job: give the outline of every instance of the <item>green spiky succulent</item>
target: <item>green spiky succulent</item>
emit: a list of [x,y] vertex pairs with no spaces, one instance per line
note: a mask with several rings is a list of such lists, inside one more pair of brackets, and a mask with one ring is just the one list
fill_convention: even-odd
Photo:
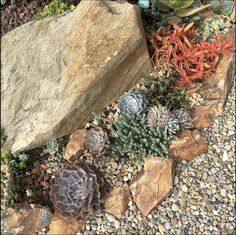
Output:
[[191,122],[192,118],[191,120],[191,116],[189,112],[189,111],[186,110],[182,108],[183,109],[179,109],[172,112],[179,121],[180,128],[181,130],[188,129],[190,128]]
[[161,105],[166,107],[171,111],[175,109],[184,108],[188,107],[189,103],[188,99],[186,98],[189,96],[190,92],[189,88],[186,86],[176,86],[176,79],[171,77],[168,77],[163,80],[158,80],[160,79],[150,76],[146,76],[146,78],[144,82],[147,89],[146,94],[152,105],[156,106]]
[[167,131],[168,133],[175,134],[180,130],[179,120],[165,107],[164,107],[160,105],[158,106],[159,107],[155,106],[149,109],[147,116],[147,124],[149,127],[158,128],[162,130],[163,131]]
[[123,155],[128,153],[133,154],[140,156],[141,161],[148,155],[166,157],[168,154],[168,148],[170,141],[175,137],[167,132],[161,130],[157,128],[150,128],[146,123],[146,113],[141,114],[123,114],[121,118],[118,121],[114,122],[114,129],[111,137],[107,145],[107,147],[113,154],[118,153]]

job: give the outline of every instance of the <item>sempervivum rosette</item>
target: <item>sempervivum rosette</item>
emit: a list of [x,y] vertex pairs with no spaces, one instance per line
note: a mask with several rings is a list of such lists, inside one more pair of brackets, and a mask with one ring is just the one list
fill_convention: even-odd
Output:
[[108,138],[107,134],[102,128],[98,127],[94,128],[93,128],[89,130],[88,129],[85,139],[85,143],[88,150],[93,153],[100,153],[103,149],[105,145],[108,140]]
[[149,109],[147,116],[147,125],[150,127],[158,128],[162,130],[166,130],[170,133],[175,134],[180,130],[179,120],[165,107],[160,105],[158,106],[159,107],[155,106]]
[[183,130],[185,129],[189,129],[191,124],[191,116],[189,112],[189,111],[186,110],[182,108],[181,109],[175,110],[173,113],[175,116],[179,121],[180,128]]
[[149,102],[146,97],[144,93],[140,92],[134,92],[131,91],[127,92],[120,98],[118,106],[119,106],[120,111],[124,113],[135,114],[140,113],[146,110],[149,104]]
[[101,213],[101,205],[103,201],[104,196],[102,190],[104,190],[104,181],[101,176],[97,169],[93,166],[81,161],[77,161],[72,164],[67,164],[65,168],[58,172],[52,182],[50,189],[50,197],[53,203],[54,209],[58,212],[63,216],[71,218],[80,221],[84,221],[91,215],[97,215]]

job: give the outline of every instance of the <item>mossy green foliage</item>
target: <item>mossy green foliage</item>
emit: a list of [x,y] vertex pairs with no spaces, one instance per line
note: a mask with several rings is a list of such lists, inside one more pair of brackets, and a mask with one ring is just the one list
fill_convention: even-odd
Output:
[[17,196],[20,189],[19,183],[20,179],[23,175],[23,171],[26,167],[26,163],[28,159],[28,155],[24,154],[25,153],[19,154],[13,154],[9,151],[4,151],[6,152],[1,153],[1,208],[3,209],[8,206],[9,206],[15,201]]
[[25,153],[19,154],[13,154],[9,151],[6,151],[1,154],[1,161],[4,163],[8,164],[14,173],[18,174],[19,172],[25,168],[26,168],[26,163],[28,159],[28,155],[24,154]]
[[49,16],[57,15],[63,13],[68,10],[72,11],[76,8],[75,7],[74,5],[71,5],[65,1],[54,0],[49,4],[44,7],[43,10],[38,12],[34,17],[35,20],[39,20]]
[[188,107],[189,103],[187,98],[191,92],[187,86],[176,86],[176,79],[171,77],[168,77],[163,80],[159,80],[158,78],[147,76],[146,75],[145,84],[148,89],[146,94],[151,103],[151,105],[157,105],[155,106],[161,105],[166,107],[170,110],[184,108]]
[[170,142],[175,136],[168,134],[168,133],[157,128],[151,128],[147,126],[146,121],[146,114],[144,113],[142,114],[122,114],[120,119],[113,123],[114,128],[111,133],[111,137],[107,145],[107,149],[111,151],[112,154],[118,153],[123,155],[129,153],[139,155],[142,161],[148,155],[164,157],[168,155],[168,147]]

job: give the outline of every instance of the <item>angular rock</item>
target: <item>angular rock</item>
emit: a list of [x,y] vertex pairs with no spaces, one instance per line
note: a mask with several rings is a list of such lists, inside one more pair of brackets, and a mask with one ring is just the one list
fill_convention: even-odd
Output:
[[144,170],[139,173],[134,179],[130,186],[130,189],[134,199],[139,209],[145,217],[162,202],[168,196],[169,196],[173,189],[174,165],[173,159],[169,159],[158,157],[146,157],[144,164]]
[[217,100],[205,100],[204,103],[198,106],[191,111],[192,120],[191,123],[191,128],[196,129],[200,129],[210,127],[214,122],[217,116],[222,115],[223,113],[223,104],[220,100],[216,99]]
[[49,17],[39,21],[33,21],[19,27],[3,36],[1,42],[1,112],[2,116],[1,125],[8,137],[3,149],[9,149],[13,152],[22,151],[44,145],[51,139],[58,138],[71,133],[77,129],[84,127],[88,119],[92,118],[91,111],[98,112],[136,84],[145,74],[149,73],[152,68],[146,43],[139,7],[128,3],[119,3],[112,1],[81,1],[75,10],[58,16]]
[[170,146],[170,154],[174,156],[175,158],[183,160],[191,160],[200,155],[206,151],[208,146],[208,142],[207,140],[199,130],[195,130],[191,131],[190,130],[186,130],[181,133],[179,138],[173,141],[172,142]]
[[[235,74],[235,54],[233,53],[230,55],[224,55],[220,60],[216,70],[213,74],[207,77],[202,80],[202,86],[199,92],[206,98],[205,102],[200,106],[199,106],[192,111],[193,120],[191,128],[196,128],[198,129],[210,127],[214,122],[217,116],[222,115],[224,111],[224,106],[228,96],[228,94],[232,85],[233,78]],[[222,37],[228,40],[229,38],[233,42],[235,48],[235,40],[234,42],[235,34],[235,27],[227,33]]]
[[[215,73],[207,77],[205,77],[202,81],[203,85],[200,91],[200,92],[205,98],[210,99],[221,99],[222,103],[225,103],[230,89],[232,85],[233,78],[235,74],[235,54],[233,53],[230,55],[225,55],[221,58],[216,70]],[[230,31],[223,36],[223,39],[230,40],[233,44],[235,48],[235,27],[233,27]]]
[[66,160],[70,162],[72,162],[75,158],[75,156],[79,156],[80,155],[84,152],[85,148],[85,141],[86,129],[80,129],[78,130],[77,130],[71,134],[70,138],[65,151],[64,158]]
[[39,205],[18,203],[20,204],[15,204],[11,207],[1,212],[2,232],[5,234],[30,234],[34,233],[39,232],[43,229],[42,228],[46,227],[51,223],[52,215],[51,211],[47,208]]
[[49,235],[75,235],[79,232],[83,232],[85,228],[85,222],[80,222],[66,218],[61,217],[56,211],[53,216],[51,225],[50,226]]
[[105,206],[105,211],[115,216],[120,219],[120,218],[124,217],[125,211],[127,210],[129,201],[130,193],[130,191],[128,187],[120,187],[113,189],[107,196],[104,206]]

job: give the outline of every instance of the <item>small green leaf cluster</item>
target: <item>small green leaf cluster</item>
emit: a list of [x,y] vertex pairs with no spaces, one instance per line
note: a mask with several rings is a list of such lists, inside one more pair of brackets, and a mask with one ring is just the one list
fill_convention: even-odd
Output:
[[56,15],[63,13],[68,10],[72,11],[76,8],[75,7],[74,5],[70,5],[66,2],[65,2],[58,0],[54,0],[49,4],[44,7],[42,11],[37,12],[35,16],[34,17],[35,20],[40,20],[46,17]]
[[128,153],[140,155],[142,161],[148,155],[164,157],[168,155],[168,147],[170,142],[174,137],[174,136],[165,131],[162,131],[158,128],[152,128],[147,126],[146,121],[146,113],[140,114],[122,114],[120,119],[113,123],[114,129],[113,127],[112,135],[107,145],[108,150],[110,150],[112,154],[119,153],[123,155]]
[[6,151],[1,154],[1,209],[5,209],[6,207],[11,205],[14,201],[17,195],[17,192],[20,190],[19,185],[19,179],[22,175],[23,171],[26,167],[26,163],[28,159],[28,155],[24,153],[20,154],[13,154],[9,151]]
[[59,144],[57,140],[58,139],[51,139],[53,140],[49,140],[46,146],[47,147],[47,151],[51,154],[53,154],[59,151]]
[[19,154],[13,154],[9,151],[7,150],[1,154],[1,162],[6,164],[9,165],[13,172],[17,174],[22,170],[26,168],[26,163],[28,159],[29,158],[27,154],[23,153]]
[[147,91],[146,94],[151,103],[151,104],[156,106],[161,105],[166,107],[170,110],[178,109],[183,108],[187,108],[189,104],[189,102],[187,98],[191,92],[187,86],[176,86],[176,79],[171,77],[165,78],[164,80],[160,80],[154,77],[150,76],[146,76],[146,78],[144,82],[146,87],[147,87]]
[[15,196],[15,183],[14,176],[10,167],[5,163],[1,162],[1,209],[4,209],[12,204],[14,200]]

